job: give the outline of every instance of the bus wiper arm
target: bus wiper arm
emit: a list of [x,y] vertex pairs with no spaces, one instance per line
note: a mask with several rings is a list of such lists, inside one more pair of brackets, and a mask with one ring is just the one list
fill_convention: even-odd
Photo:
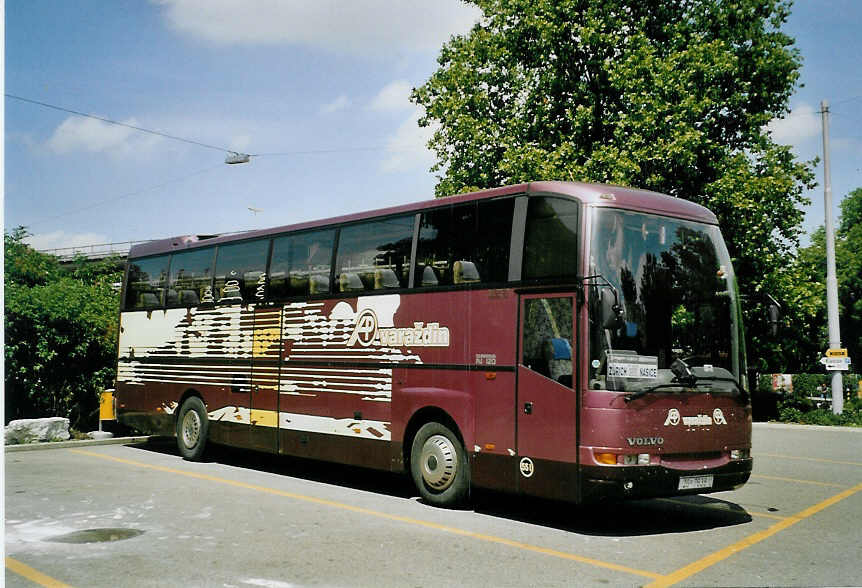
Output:
[[698,383],[712,381],[729,382],[734,384],[739,397],[742,402],[747,402],[748,398],[748,393],[741,387],[736,379],[727,377],[715,376],[697,376],[692,374],[689,376],[678,377],[671,381],[662,383],[625,395],[624,399],[627,403],[663,388],[694,388]]
[[625,395],[624,399],[627,403],[663,388],[679,388],[688,385],[675,381],[674,381],[657,384]]

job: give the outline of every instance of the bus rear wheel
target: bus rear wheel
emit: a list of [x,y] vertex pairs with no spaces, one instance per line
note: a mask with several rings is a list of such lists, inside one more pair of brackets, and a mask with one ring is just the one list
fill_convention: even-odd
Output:
[[436,422],[428,422],[420,428],[413,439],[410,462],[412,478],[423,499],[432,505],[444,507],[454,507],[463,504],[469,495],[470,485],[470,473],[466,452],[457,437],[448,427]]
[[177,416],[176,430],[178,449],[183,458],[190,461],[199,461],[203,455],[206,446],[208,430],[208,414],[202,400],[196,396],[191,396],[184,401]]

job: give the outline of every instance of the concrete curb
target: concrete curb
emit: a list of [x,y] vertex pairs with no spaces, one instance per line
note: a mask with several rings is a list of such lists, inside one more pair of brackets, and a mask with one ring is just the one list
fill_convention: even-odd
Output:
[[752,427],[757,428],[779,429],[796,430],[807,430],[830,431],[858,433],[862,433],[862,427],[827,426],[819,425],[812,425],[792,423],[766,422],[755,422]]
[[55,449],[83,447],[91,446],[121,444],[133,444],[146,442],[151,438],[148,436],[139,436],[135,437],[124,437],[105,439],[82,440],[55,442],[44,442],[24,444],[6,445],[4,449],[6,453]]

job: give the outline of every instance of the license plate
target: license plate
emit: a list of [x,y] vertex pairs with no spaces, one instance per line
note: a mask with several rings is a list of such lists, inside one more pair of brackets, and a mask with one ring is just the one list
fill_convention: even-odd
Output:
[[701,476],[680,477],[678,488],[679,490],[702,489],[707,489],[712,487],[713,483],[713,475],[705,475]]

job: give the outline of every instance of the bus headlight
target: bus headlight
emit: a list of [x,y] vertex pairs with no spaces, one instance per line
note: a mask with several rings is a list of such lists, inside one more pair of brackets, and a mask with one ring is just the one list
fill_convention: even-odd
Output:
[[735,449],[730,451],[730,456],[731,460],[736,460],[747,459],[750,455],[750,450],[746,449]]

